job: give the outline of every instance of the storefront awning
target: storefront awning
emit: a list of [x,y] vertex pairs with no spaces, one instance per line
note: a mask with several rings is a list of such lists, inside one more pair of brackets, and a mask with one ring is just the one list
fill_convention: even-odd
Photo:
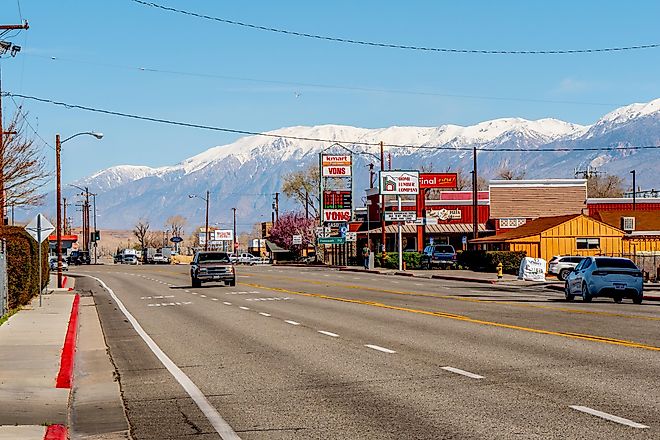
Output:
[[[425,225],[425,234],[468,234],[473,232],[473,225],[464,223],[455,223],[451,224]],[[417,232],[417,226],[415,225],[407,224],[402,226],[402,233],[407,234],[412,234]],[[398,233],[398,226],[393,224],[386,226],[386,233]],[[485,224],[479,224],[478,226],[479,232],[494,232],[494,231],[487,229]],[[370,234],[381,234],[381,228],[376,228],[368,231]],[[361,231],[357,234],[366,234],[367,231]]]

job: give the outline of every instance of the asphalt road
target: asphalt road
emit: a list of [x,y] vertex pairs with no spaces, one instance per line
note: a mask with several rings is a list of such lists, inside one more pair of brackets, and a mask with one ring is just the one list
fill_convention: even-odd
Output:
[[[102,278],[131,316],[129,320],[111,296],[96,280],[78,280],[78,286],[93,291],[108,346],[118,373],[134,439],[204,439],[231,438],[231,431],[245,439],[660,439],[660,303],[637,305],[597,299],[588,304],[563,302],[561,293],[543,290],[302,268],[270,267],[238,267],[238,286],[231,288],[215,283],[192,289],[187,266],[139,266],[109,265],[75,270]],[[151,349],[135,329],[132,318],[152,340]],[[151,350],[165,354],[165,362]]]

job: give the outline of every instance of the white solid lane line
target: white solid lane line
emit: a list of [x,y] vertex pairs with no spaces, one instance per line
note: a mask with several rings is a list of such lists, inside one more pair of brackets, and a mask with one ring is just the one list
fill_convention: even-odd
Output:
[[232,305],[232,303],[230,302],[225,302],[227,301],[223,302],[223,304],[228,305]]
[[390,354],[396,353],[396,351],[390,349],[375,345],[370,344],[366,344],[365,347],[366,347],[379,351]]
[[140,337],[144,340],[147,345],[165,367],[183,388],[200,409],[223,440],[240,440],[239,436],[211,404],[201,391],[183,371],[167,356],[141,326],[116,295],[100,278],[90,277],[98,282],[106,289],[121,311],[131,324]]
[[270,317],[271,315],[267,313],[263,312],[259,312],[259,314],[266,317]]
[[649,426],[637,423],[628,419],[623,418],[603,412],[587,407],[583,406],[579,406],[571,405],[570,408],[598,417],[634,428],[643,429],[649,428]]
[[297,326],[301,324],[295,321],[289,320],[285,320],[284,322],[288,323],[288,324],[296,326]]
[[331,337],[339,337],[339,335],[331,332],[320,330],[317,332]]
[[465,376],[474,379],[483,379],[484,377],[467,371],[452,367],[448,366],[444,367],[441,369],[451,372]]
[[243,310],[250,310],[249,307],[242,306],[238,307]]

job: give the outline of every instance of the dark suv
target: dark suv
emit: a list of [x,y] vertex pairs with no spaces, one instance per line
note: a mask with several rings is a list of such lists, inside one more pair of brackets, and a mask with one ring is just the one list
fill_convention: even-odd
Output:
[[91,260],[90,255],[88,251],[72,251],[68,257],[67,261],[69,265],[78,265],[87,264],[87,265],[91,264]]
[[234,267],[230,259],[229,254],[225,252],[207,251],[201,251],[196,253],[191,264],[190,274],[192,287],[200,287],[203,282],[216,281],[220,281],[230,286],[235,286],[236,282]]
[[446,268],[452,268],[456,266],[457,255],[453,246],[441,244],[433,245],[426,246],[421,257],[421,266],[431,269],[435,266]]

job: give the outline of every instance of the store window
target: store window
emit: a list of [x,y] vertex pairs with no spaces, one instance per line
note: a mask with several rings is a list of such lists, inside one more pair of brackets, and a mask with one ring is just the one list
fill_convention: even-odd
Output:
[[576,248],[579,250],[600,249],[600,238],[576,238]]

